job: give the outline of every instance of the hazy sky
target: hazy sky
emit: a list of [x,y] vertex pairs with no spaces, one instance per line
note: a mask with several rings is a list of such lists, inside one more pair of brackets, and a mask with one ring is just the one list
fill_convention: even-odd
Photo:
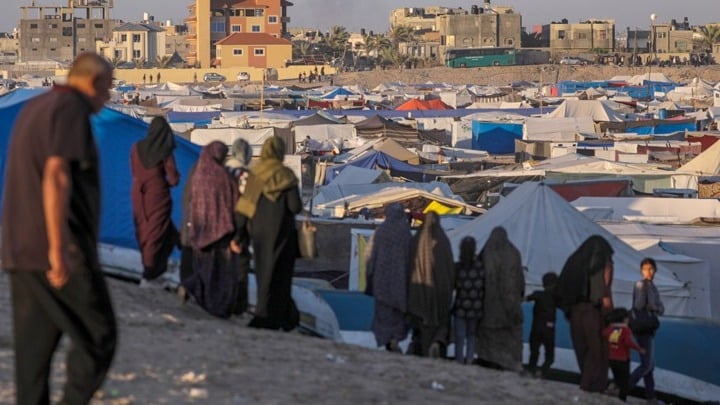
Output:
[[[688,17],[692,25],[719,22],[718,0],[685,0],[681,2],[666,0],[493,0],[493,4],[512,6],[523,16],[523,25],[527,27],[565,18],[572,22],[594,18],[616,20],[616,31],[621,31],[628,27],[649,27],[651,13],[656,13],[658,22],[669,22],[672,18],[682,22],[683,17]],[[469,9],[472,4],[482,5],[482,0],[470,1],[448,0],[291,0],[295,6],[288,8],[291,19],[290,27],[311,27],[326,30],[333,25],[345,26],[348,30],[357,31],[362,27],[382,32],[388,30],[390,10],[394,8],[439,5]],[[193,2],[188,0],[115,0],[112,17],[129,21],[136,21],[142,19],[143,12],[148,12],[160,21],[169,19],[178,24],[187,14],[187,5]],[[20,19],[20,5],[30,5],[31,0],[0,0],[0,31],[10,31]],[[38,5],[67,4],[67,0],[35,0]]]

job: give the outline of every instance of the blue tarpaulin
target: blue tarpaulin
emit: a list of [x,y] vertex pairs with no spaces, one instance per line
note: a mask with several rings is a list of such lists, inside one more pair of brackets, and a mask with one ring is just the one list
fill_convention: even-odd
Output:
[[378,167],[388,170],[399,175],[414,174],[420,174],[418,180],[421,180],[423,169],[417,166],[411,165],[394,158],[379,151],[373,151],[366,156],[341,165],[330,166],[326,170],[324,184],[328,184],[348,166],[354,166],[369,169],[374,169]]
[[339,96],[339,97],[355,95],[356,94],[342,87],[333,90],[327,93],[322,96],[323,99],[334,99]]
[[[132,178],[129,166],[129,159],[131,146],[146,135],[149,125],[142,121],[105,107],[101,112],[92,118],[92,125],[100,157],[102,197],[102,209],[100,229],[101,242],[129,248],[137,248],[132,213],[130,193]],[[171,190],[173,201],[172,219],[175,224],[181,224],[181,193],[187,173],[199,155],[200,147],[176,135],[177,148],[174,153],[178,169],[181,174],[181,184]],[[0,190],[4,187],[4,168],[9,140],[14,121],[27,98],[21,101],[23,93],[12,95],[18,102],[13,102],[5,97],[0,98],[0,151],[3,157],[0,172]]]
[[522,139],[523,125],[516,123],[501,123],[493,122],[473,121],[472,126],[472,149],[486,151],[491,154],[510,154],[515,152],[515,139]]

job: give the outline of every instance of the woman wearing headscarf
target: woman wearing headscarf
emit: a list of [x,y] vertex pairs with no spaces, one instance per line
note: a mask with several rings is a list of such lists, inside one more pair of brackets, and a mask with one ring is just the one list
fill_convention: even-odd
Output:
[[237,187],[232,177],[222,165],[228,150],[227,146],[218,141],[214,141],[203,147],[191,180],[188,222],[188,236],[192,251],[193,274],[183,281],[183,286],[199,305],[212,315],[225,318],[231,315],[236,305],[238,288],[238,256],[233,242],[236,232],[233,209],[238,197]]
[[[238,138],[233,143],[230,149],[230,156],[225,162],[225,166],[236,182],[236,186],[240,196],[244,193],[248,177],[250,172],[249,167],[252,157],[252,148],[250,144],[242,138]],[[247,288],[247,277],[250,267],[251,258],[248,244],[244,243],[243,245],[239,245],[240,253],[239,252],[238,287],[237,304],[234,313],[241,314],[246,311],[248,305]]]
[[429,212],[425,217],[423,225],[417,234],[413,237],[411,255],[413,262],[408,297],[408,309],[413,327],[412,353],[435,358],[441,357],[447,344],[450,325],[450,314],[452,303],[452,295],[454,288],[454,263],[450,242],[440,224],[440,217],[434,212]]
[[143,271],[141,286],[151,286],[149,282],[156,279],[166,271],[168,258],[178,241],[178,232],[171,220],[172,201],[170,194],[170,187],[177,185],[180,178],[172,152],[175,148],[174,136],[168,122],[163,117],[156,117],[151,122],[147,136],[132,147],[130,157],[130,166],[133,179],[131,191],[131,196],[136,237],[142,257]]
[[574,349],[581,375],[580,388],[590,392],[603,392],[607,387],[607,380],[609,360],[606,342],[602,335],[604,324],[604,314],[612,310],[611,288],[613,276],[612,247],[603,237],[595,235],[588,238],[567,260],[560,275],[556,289],[558,307],[562,309],[570,324],[570,331]]
[[522,306],[525,284],[520,251],[509,240],[506,230],[502,227],[497,227],[492,230],[490,235],[479,255],[485,269],[484,297],[483,316],[478,324],[476,349],[479,359],[494,366],[511,371],[522,371],[522,337],[523,317]]
[[248,178],[246,188],[236,207],[239,220],[240,241],[245,243],[249,238],[252,243],[257,284],[257,299],[254,317],[248,326],[260,328],[291,330],[299,324],[299,314],[291,296],[292,278],[294,271],[294,263],[298,249],[297,231],[295,225],[295,215],[303,209],[298,188],[298,180],[292,170],[282,164],[286,146],[281,138],[271,137],[263,144],[260,160],[254,165]]
[[378,346],[384,346],[388,351],[400,352],[398,343],[406,338],[409,330],[406,319],[408,290],[410,267],[411,232],[409,223],[403,207],[400,203],[392,203],[385,208],[385,220],[374,233],[369,247],[370,253],[367,263],[367,287],[365,292],[375,298],[375,308],[372,327]]

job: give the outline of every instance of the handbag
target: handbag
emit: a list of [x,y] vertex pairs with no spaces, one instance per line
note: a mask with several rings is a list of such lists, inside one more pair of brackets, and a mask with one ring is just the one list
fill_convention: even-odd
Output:
[[317,230],[308,217],[303,221],[298,234],[298,246],[301,257],[305,259],[312,259],[316,257],[317,253],[315,238],[315,234]]
[[[641,335],[654,334],[660,325],[657,315],[647,309],[648,299],[647,291],[646,290],[645,299],[645,306],[640,310],[633,308],[629,314],[629,327],[634,334]],[[635,291],[633,291],[633,304],[635,301]]]

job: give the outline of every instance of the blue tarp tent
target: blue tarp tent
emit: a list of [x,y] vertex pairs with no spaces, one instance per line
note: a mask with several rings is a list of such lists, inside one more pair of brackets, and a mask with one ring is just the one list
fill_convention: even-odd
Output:
[[510,154],[515,152],[515,139],[522,139],[523,125],[519,123],[503,123],[493,122],[473,121],[472,126],[472,149],[486,151],[491,154]]
[[[102,208],[100,238],[102,242],[129,248],[137,248],[133,223],[130,191],[132,179],[129,167],[129,157],[131,146],[146,135],[149,124],[105,107],[101,112],[92,119],[92,123],[96,141],[100,156],[102,196]],[[177,148],[174,153],[178,169],[181,174],[181,184],[172,189],[173,207],[173,222],[178,225],[181,219],[181,195],[186,175],[191,167],[196,161],[201,148],[182,138],[176,136]],[[15,119],[28,97],[22,98],[23,94],[12,95],[18,103],[4,97],[0,97],[0,152],[2,156],[2,168],[0,172],[0,190],[4,185],[4,169],[9,139]]]
[[328,184],[348,166],[354,166],[369,169],[374,169],[378,167],[388,170],[395,174],[405,176],[410,175],[416,180],[425,181],[422,168],[398,160],[380,151],[373,151],[366,156],[341,165],[330,166],[326,169],[325,176],[325,180],[324,184]]
[[323,99],[334,99],[338,97],[349,96],[354,95],[356,94],[342,87],[338,87],[338,88],[331,91],[327,93],[322,96]]

